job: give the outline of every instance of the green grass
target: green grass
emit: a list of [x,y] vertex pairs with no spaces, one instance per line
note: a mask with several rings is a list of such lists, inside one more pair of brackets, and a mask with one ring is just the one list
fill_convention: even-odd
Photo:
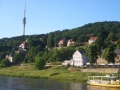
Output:
[[30,66],[11,66],[13,67],[4,68],[0,69],[0,75],[4,76],[8,76],[21,77],[34,78],[38,78],[51,79],[63,81],[68,81],[77,82],[81,82],[83,83],[87,81],[87,77],[91,75],[99,75],[97,74],[101,75],[105,75],[106,74],[96,73],[87,73],[79,71],[70,71],[67,69],[65,68],[67,67],[59,66],[45,67],[45,69],[41,70],[34,70],[33,66],[32,65]]

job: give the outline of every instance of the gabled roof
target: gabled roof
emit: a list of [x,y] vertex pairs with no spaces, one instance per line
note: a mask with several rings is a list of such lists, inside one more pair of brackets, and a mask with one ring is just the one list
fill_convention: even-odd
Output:
[[90,40],[95,40],[99,37],[90,37],[89,41]]
[[[114,51],[117,55],[120,54],[120,49],[115,49],[115,51]],[[105,50],[101,50],[102,54],[104,51]]]
[[9,55],[9,57],[12,57],[13,56],[11,52]]
[[117,54],[120,54],[120,49],[115,49],[115,51],[113,51]]
[[83,56],[85,53],[86,52],[82,50],[78,50]]
[[83,42],[83,44],[88,45],[90,43],[86,42]]
[[86,53],[82,50],[76,50],[73,55],[78,51],[80,54],[84,55]]

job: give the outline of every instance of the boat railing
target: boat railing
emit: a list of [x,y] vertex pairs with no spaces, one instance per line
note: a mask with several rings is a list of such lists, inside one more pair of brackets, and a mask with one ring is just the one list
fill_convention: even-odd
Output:
[[89,83],[98,84],[120,84],[120,80],[115,80],[117,81],[111,80],[112,81],[104,80],[89,80]]
[[109,84],[109,81],[105,80],[89,80],[89,83],[102,84]]

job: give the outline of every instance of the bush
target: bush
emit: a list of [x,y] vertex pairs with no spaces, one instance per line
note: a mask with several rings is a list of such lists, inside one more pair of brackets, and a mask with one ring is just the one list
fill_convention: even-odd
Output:
[[9,67],[11,64],[9,60],[7,59],[3,59],[1,62],[2,67]]
[[68,64],[64,67],[66,67],[66,69],[70,67],[70,64]]
[[35,60],[35,66],[34,64],[35,69],[38,69],[39,70],[44,68],[45,64],[46,64],[44,59],[39,57]]

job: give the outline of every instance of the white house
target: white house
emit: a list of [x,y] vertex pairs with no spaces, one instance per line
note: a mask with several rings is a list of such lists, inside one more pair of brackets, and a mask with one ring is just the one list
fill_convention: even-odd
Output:
[[27,47],[28,49],[27,39],[26,41],[21,43],[19,46],[19,50],[24,50],[25,52]]
[[89,45],[96,41],[98,37],[90,37],[90,39],[88,41]]
[[13,57],[11,52],[9,55],[6,55],[6,59],[7,57],[9,61],[13,63],[14,62]]
[[62,66],[63,64],[64,66],[70,64],[71,66],[71,60],[66,60],[62,62]]
[[83,44],[88,45],[89,45],[96,41],[98,37],[89,37],[91,38],[87,41],[89,42],[83,42]]
[[58,44],[59,47],[62,47],[65,41],[64,39],[63,39],[59,41]]
[[77,42],[76,42],[71,39],[70,38],[67,42],[67,46],[72,46],[77,44]]
[[85,66],[88,61],[89,60],[87,56],[85,56],[85,52],[81,50],[76,50],[73,55],[73,60],[71,62],[72,65],[75,66]]

